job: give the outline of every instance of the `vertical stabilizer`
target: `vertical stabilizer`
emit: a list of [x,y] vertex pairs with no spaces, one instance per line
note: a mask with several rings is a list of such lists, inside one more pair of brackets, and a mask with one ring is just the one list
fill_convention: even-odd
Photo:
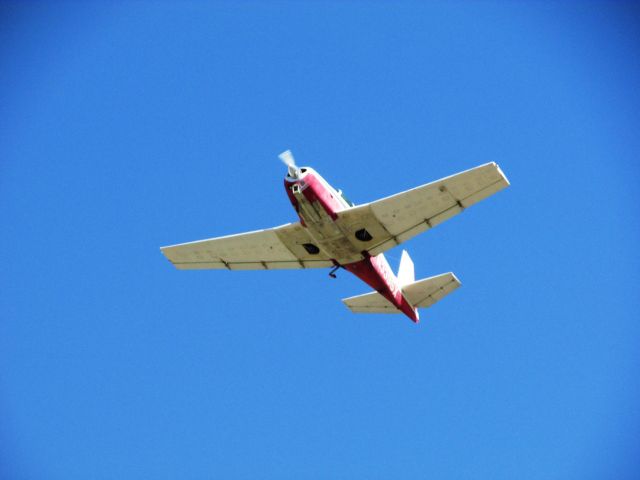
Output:
[[415,281],[414,264],[407,251],[403,249],[402,253],[397,277],[400,287],[413,283]]

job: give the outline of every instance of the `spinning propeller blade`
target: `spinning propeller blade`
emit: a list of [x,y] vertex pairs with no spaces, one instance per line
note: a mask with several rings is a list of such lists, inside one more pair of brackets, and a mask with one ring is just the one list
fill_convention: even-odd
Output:
[[295,163],[294,158],[290,150],[286,150],[288,151],[282,152],[279,156],[280,160],[288,167],[288,171],[289,175],[293,178],[297,178],[298,176],[299,170]]

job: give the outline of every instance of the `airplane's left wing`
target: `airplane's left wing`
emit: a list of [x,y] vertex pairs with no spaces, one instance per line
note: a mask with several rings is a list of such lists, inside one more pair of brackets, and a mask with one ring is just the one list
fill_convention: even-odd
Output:
[[431,228],[460,213],[465,209],[509,186],[509,182],[496,163],[492,162],[395,195],[339,212],[337,221],[355,245],[362,251],[366,250],[370,255],[377,255]]
[[300,223],[296,222],[274,228],[227,236],[163,247],[160,251],[179,269],[218,269],[241,270],[293,269],[331,267],[334,263],[314,246],[306,230]]

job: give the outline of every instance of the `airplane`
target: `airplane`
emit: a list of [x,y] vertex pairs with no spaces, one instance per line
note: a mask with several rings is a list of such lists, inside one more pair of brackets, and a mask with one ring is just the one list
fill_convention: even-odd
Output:
[[176,268],[182,270],[203,269],[258,270],[322,268],[333,267],[329,275],[334,279],[336,270],[343,268],[367,283],[375,291],[341,300],[353,313],[403,313],[415,323],[419,321],[418,308],[428,308],[462,285],[457,277],[450,272],[415,281],[414,264],[405,249],[402,253],[398,273],[394,274],[385,257],[384,252],[460,213],[467,208],[509,186],[509,181],[496,163],[491,162],[379,200],[356,206],[341,191],[334,188],[312,167],[298,167],[291,152],[287,150],[278,156],[288,168],[283,182],[289,199],[300,220],[273,228],[162,247],[161,251]]

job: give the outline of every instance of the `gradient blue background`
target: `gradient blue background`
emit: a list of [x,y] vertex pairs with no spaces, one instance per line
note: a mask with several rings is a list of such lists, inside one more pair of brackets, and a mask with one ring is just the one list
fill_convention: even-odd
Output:
[[[640,22],[637,8],[621,3],[265,3],[33,3],[0,5],[0,477],[9,479],[242,478],[634,479],[640,477],[640,209]],[[513,186],[407,244],[420,278],[454,270],[464,287],[423,314],[419,326],[400,316],[351,315],[339,299],[370,290],[345,272],[332,281],[325,270],[257,272],[177,272],[160,254],[158,246],[279,225],[296,219],[281,184],[285,172],[276,155],[287,148],[359,204],[490,161],[499,162]],[[395,248],[387,255],[395,269],[401,251]]]

